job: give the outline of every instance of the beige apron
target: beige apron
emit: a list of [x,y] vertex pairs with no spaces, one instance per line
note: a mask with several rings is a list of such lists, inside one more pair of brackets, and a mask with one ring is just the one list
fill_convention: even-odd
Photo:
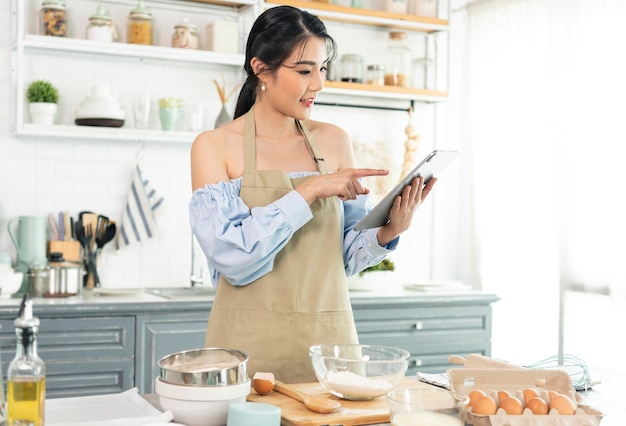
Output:
[[[357,338],[343,264],[342,246],[343,236],[341,207],[338,198],[330,197],[312,202],[313,219],[295,233],[275,259],[273,271],[245,286],[232,286],[222,276],[219,282],[213,307],[210,314],[205,343],[207,347],[221,347],[241,350],[249,354],[248,371],[250,378],[256,372],[272,372],[279,380],[289,383],[316,381],[307,350],[310,346],[323,343],[357,343]],[[250,208],[268,205],[291,191],[309,177],[290,179],[286,172],[276,170],[256,171],[256,156],[254,114],[252,109],[245,115],[244,150],[244,170],[240,196]],[[321,157],[307,130],[298,120],[298,126],[315,157]],[[317,166],[321,174],[327,173],[321,160]]]

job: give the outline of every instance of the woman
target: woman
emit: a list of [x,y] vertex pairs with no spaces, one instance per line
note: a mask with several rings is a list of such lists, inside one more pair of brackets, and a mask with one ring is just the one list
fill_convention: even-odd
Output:
[[351,228],[367,213],[366,201],[368,190],[359,183],[362,177],[387,175],[387,170],[356,168],[351,143],[346,132],[334,125],[309,119],[316,95],[323,87],[328,62],[334,58],[336,46],[322,22],[310,13],[288,6],[267,9],[253,24],[247,43],[244,69],[248,75],[238,99],[234,120],[217,129],[201,133],[192,144],[191,157],[193,194],[190,204],[191,226],[208,260],[217,290],[207,329],[206,346],[240,349],[249,355],[248,371],[251,375],[258,371],[273,372],[279,380],[292,383],[315,380],[308,354],[310,345],[325,343],[357,343],[357,337],[345,277],[379,262],[396,247],[399,235],[409,228],[414,211],[433,188],[434,178],[425,187],[419,178],[394,202],[388,225],[358,233]]

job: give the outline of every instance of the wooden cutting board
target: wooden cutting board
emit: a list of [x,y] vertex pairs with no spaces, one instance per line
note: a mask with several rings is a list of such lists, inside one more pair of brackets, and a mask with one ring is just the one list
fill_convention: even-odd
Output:
[[[295,384],[291,385],[300,391],[313,395],[326,397],[340,402],[342,407],[339,411],[329,414],[321,414],[310,411],[300,402],[274,391],[267,395],[259,395],[252,390],[246,399],[249,401],[265,403],[275,405],[281,408],[281,426],[307,426],[340,425],[346,426],[361,425],[367,425],[390,422],[389,410],[385,396],[368,401],[349,401],[338,398],[331,394],[319,382]],[[414,377],[405,377],[397,387],[418,388],[432,388],[433,386],[419,381]]]

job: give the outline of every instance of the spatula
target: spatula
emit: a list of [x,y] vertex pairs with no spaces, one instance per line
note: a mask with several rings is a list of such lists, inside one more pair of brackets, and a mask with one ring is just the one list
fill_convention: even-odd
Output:
[[326,414],[334,412],[341,408],[341,404],[337,401],[322,397],[313,396],[300,392],[294,388],[275,379],[274,390],[278,392],[301,402],[310,410],[319,413]]

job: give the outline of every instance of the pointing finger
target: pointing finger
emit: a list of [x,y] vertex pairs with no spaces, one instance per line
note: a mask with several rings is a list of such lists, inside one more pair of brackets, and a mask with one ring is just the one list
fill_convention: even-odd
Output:
[[389,170],[385,169],[381,169],[361,168],[356,168],[358,169],[354,169],[354,175],[358,178],[370,176],[382,176],[387,175],[389,174]]

